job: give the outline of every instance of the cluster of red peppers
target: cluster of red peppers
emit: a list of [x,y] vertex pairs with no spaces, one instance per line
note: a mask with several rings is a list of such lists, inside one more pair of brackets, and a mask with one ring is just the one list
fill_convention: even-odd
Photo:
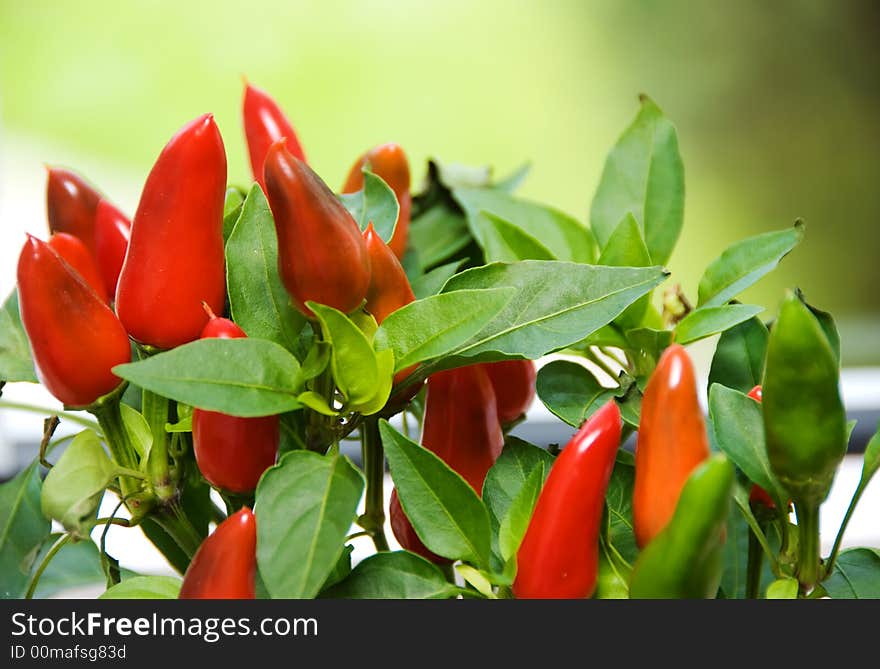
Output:
[[[245,338],[246,332],[222,315],[227,300],[223,226],[223,212],[227,178],[226,148],[212,114],[204,114],[182,127],[162,150],[147,179],[132,221],[73,171],[49,167],[47,194],[48,223],[52,234],[48,244],[30,235],[20,254],[17,276],[22,322],[30,340],[38,378],[65,406],[92,409],[122,386],[112,367],[131,361],[133,340],[144,355],[208,337]],[[356,159],[342,192],[361,189],[365,165],[387,182],[399,199],[399,218],[389,246],[370,227],[363,233],[333,192],[308,165],[294,129],[276,102],[266,92],[246,83],[243,105],[244,128],[254,178],[264,190],[272,211],[277,232],[279,274],[296,308],[308,317],[314,316],[305,304],[311,300],[349,313],[364,305],[377,321],[415,299],[400,262],[406,247],[411,204],[409,165],[405,154],[396,143],[377,146]],[[240,418],[194,408],[192,419],[193,452],[203,477],[217,488],[232,493],[252,493],[262,473],[275,462],[279,440],[279,417]],[[203,543],[186,574],[181,596],[253,596],[255,525],[253,513],[244,508],[227,520]]]

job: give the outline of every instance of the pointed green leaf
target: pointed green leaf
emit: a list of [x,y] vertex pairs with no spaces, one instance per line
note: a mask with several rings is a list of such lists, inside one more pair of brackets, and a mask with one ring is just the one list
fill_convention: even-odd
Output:
[[430,551],[450,559],[460,559],[488,568],[491,540],[488,514],[480,499],[467,482],[430,451],[412,442],[398,432],[386,421],[381,420],[380,429],[393,480],[403,509],[420,539]]
[[596,410],[615,394],[616,389],[603,387],[588,369],[580,364],[565,360],[555,360],[541,367],[538,371],[536,382],[537,394],[548,410],[573,427],[577,428]]
[[363,171],[364,181],[364,187],[355,193],[343,194],[339,196],[343,204],[357,223],[361,231],[365,230],[371,221],[376,232],[382,240],[388,243],[393,235],[399,214],[399,205],[396,195],[383,179],[365,167]]
[[759,318],[753,317],[721,333],[712,361],[709,376],[709,387],[716,382],[747,394],[755,385],[761,384],[768,337],[768,330]]
[[17,290],[13,290],[0,310],[0,382],[37,382],[28,339],[21,322],[18,305]]
[[417,300],[432,296],[438,294],[447,280],[453,276],[458,270],[462,264],[464,260],[458,260],[438,267],[412,281],[411,286],[414,294]]
[[50,534],[50,523],[42,513],[40,501],[42,484],[39,474],[39,464],[36,460],[10,480],[0,484],[0,598],[19,598],[24,594],[29,580],[32,567],[42,544]]
[[419,262],[423,269],[429,268],[448,259],[471,243],[472,239],[465,217],[443,206],[435,206],[411,222],[409,232],[409,245],[418,252]]
[[692,312],[679,322],[675,330],[675,341],[680,344],[687,344],[725,331],[761,313],[764,309],[758,306],[737,304],[730,304],[725,306],[700,308]]
[[294,356],[275,342],[254,338],[227,339],[211,338],[192,342],[137,362],[118,365],[112,369],[115,374],[143,388],[177,401],[199,408],[239,416],[261,416],[277,414],[299,408],[296,398],[300,390],[299,364]]
[[270,595],[274,598],[312,598],[317,594],[336,564],[344,548],[345,539],[355,519],[364,484],[361,474],[345,457],[323,456],[307,451],[293,451],[284,456],[279,463],[265,472],[257,487],[255,510],[257,518],[257,560],[261,576]]
[[831,574],[822,584],[828,595],[833,599],[880,599],[880,551],[872,548],[853,548],[840,553]]
[[713,307],[722,306],[768,273],[803,239],[804,227],[802,221],[797,221],[792,229],[761,234],[735,243],[727,249],[707,267],[699,284],[698,293],[698,307]]
[[241,215],[226,245],[228,295],[233,319],[250,337],[271,340],[300,355],[304,354],[299,338],[306,321],[305,317],[294,308],[278,273],[278,257],[277,238],[273,218],[265,197],[259,185],[254,184],[243,206]]
[[630,212],[644,230],[644,238],[654,264],[667,263],[680,233],[683,222],[684,200],[684,171],[675,128],[651,99],[643,95],[641,109],[634,121],[619,139],[607,158],[591,210],[591,226],[601,247],[605,247],[621,219]]
[[501,521],[499,529],[499,546],[501,557],[506,561],[515,556],[524,537],[536,503],[545,479],[544,464],[541,463],[533,469],[508,508],[507,512]]
[[375,394],[379,378],[376,357],[370,342],[365,334],[343,313],[331,307],[308,301],[307,305],[315,314],[320,323],[323,340],[331,345],[331,365],[333,376],[337,386],[350,405],[357,405],[369,401]]
[[497,531],[515,499],[519,494],[532,472],[542,467],[546,478],[555,459],[544,449],[512,436],[508,436],[501,454],[487,474],[483,487],[482,498],[489,512],[492,527]]
[[552,253],[540,242],[536,238],[502,218],[487,211],[482,211],[477,214],[479,219],[483,238],[484,255],[487,262],[502,261],[508,261],[512,262],[526,259],[549,260],[555,259]]
[[769,584],[766,590],[766,599],[796,599],[799,591],[799,584],[797,578],[785,577],[776,580]]
[[154,600],[177,599],[179,594],[182,582],[179,578],[164,576],[137,576],[122,581],[118,584],[110,588],[100,595],[98,599],[124,599],[128,600],[141,599]]

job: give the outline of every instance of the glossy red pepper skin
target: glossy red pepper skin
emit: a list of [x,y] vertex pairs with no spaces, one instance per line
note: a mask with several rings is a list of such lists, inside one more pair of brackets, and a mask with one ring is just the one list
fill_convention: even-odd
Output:
[[218,525],[213,533],[204,540],[194,556],[184,576],[179,595],[179,599],[255,599],[256,553],[256,517],[249,508],[244,507]]
[[48,243],[86,282],[96,293],[103,302],[108,302],[108,296],[105,289],[104,284],[94,260],[88,249],[80,239],[68,233],[55,233],[50,238]]
[[504,425],[511,423],[525,414],[532,404],[536,394],[536,370],[534,362],[530,360],[505,360],[491,363],[483,363],[483,367],[487,373],[494,389],[497,403],[499,421]]
[[400,208],[396,227],[389,244],[396,257],[402,258],[406,250],[411,213],[410,172],[408,160],[402,148],[393,142],[371,148],[355,162],[350,171],[341,192],[350,193],[360,190],[364,186],[363,166],[368,163],[372,172],[384,180],[396,195]]
[[124,214],[107,200],[103,199],[98,202],[95,217],[95,256],[102,278],[106,292],[111,298],[115,298],[118,279],[126,254],[131,234],[131,222]]
[[596,588],[599,564],[599,536],[605,504],[605,498],[621,436],[621,416],[615,400],[611,400],[595,413],[578,431],[557,457],[540,493],[530,522],[517,554],[517,574],[512,590],[516,597],[549,599],[590,597]]
[[[215,487],[237,493],[246,493],[254,490],[263,472],[275,464],[280,437],[280,419],[277,415],[245,418],[194,408],[192,419],[193,448],[197,464],[204,477]],[[200,338],[244,338],[247,334],[231,320],[212,315]]]
[[644,547],[667,525],[673,514],[681,491],[693,470],[711,455],[702,412],[698,401],[695,370],[687,353],[681,345],[673,344],[665,350],[649,380],[643,396],[640,421],[635,452],[635,478],[633,498],[633,515],[635,535],[639,546]]
[[371,267],[371,276],[369,288],[366,295],[366,309],[380,325],[387,316],[402,307],[414,301],[415,297],[402,265],[389,246],[380,238],[371,222],[363,233]]
[[116,311],[129,333],[136,341],[162,349],[168,349],[197,339],[208,318],[202,307],[203,300],[217,313],[223,310],[226,292],[223,230],[223,208],[226,185],[226,158],[222,139],[212,115],[205,114],[185,125],[166,145],[148,176],[132,225],[130,243],[119,277],[116,296]]
[[[486,373],[478,364],[432,374],[428,379],[421,444],[443,460],[448,466],[462,476],[480,496],[487,472],[500,455],[505,439],[498,419],[494,391]],[[442,562],[422,544],[401,508],[390,510],[394,534],[401,546],[437,562]]]
[[277,234],[279,273],[295,307],[310,319],[314,316],[304,303],[310,300],[349,313],[361,306],[370,284],[370,261],[365,241],[354,219],[318,175],[286,149],[283,140],[270,146],[264,165],[267,198],[272,211]]
[[69,170],[47,166],[48,175],[47,188],[47,212],[49,228],[52,233],[61,232],[71,234],[80,239],[91,253],[95,253],[94,238],[95,215],[98,202],[101,197],[100,193],[80,176]]
[[304,162],[306,158],[298,138],[290,122],[277,103],[267,92],[246,82],[242,111],[243,123],[253,176],[265,193],[266,189],[263,169],[266,156],[271,145],[282,139],[286,139],[286,146],[295,157]]
[[29,235],[19,257],[17,276],[21,317],[30,342],[38,378],[49,391],[66,406],[86,406],[115,389],[122,381],[110,371],[115,365],[130,362],[131,353],[128,335],[114,313],[70,266],[46,243]]

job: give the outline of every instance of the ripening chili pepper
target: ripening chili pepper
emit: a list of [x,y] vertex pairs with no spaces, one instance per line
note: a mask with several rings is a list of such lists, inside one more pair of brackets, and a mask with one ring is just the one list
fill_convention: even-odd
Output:
[[391,249],[376,232],[371,222],[363,234],[370,260],[371,270],[370,284],[366,296],[366,309],[380,325],[387,316],[402,307],[414,301],[415,297],[402,265]]
[[621,436],[621,415],[615,400],[610,400],[582,426],[563,449],[553,464],[548,477],[539,495],[526,532],[517,554],[517,574],[512,589],[517,598],[585,598],[591,596],[596,586],[599,567],[599,536],[605,504],[605,498]]
[[674,343],[665,350],[649,380],[642,399],[641,415],[635,451],[635,479],[633,497],[633,515],[635,535],[639,546],[644,547],[660,532],[673,515],[681,490],[694,468],[709,457],[710,451],[702,411],[698,401],[695,372],[691,361],[683,346]]
[[[498,420],[494,391],[486,373],[479,365],[471,365],[433,374],[428,378],[421,445],[430,450],[467,481],[480,496],[486,475],[503,449],[504,437]],[[399,522],[391,524],[395,536],[402,547],[427,557],[430,552],[421,542],[415,543],[417,536],[409,521],[400,509]]]
[[131,223],[125,215],[107,200],[103,199],[98,202],[95,218],[95,257],[108,295],[115,297],[118,279],[126,254],[131,233]]
[[130,244],[119,277],[116,296],[116,311],[129,333],[136,341],[162,349],[168,349],[197,339],[208,318],[202,307],[203,300],[215,311],[223,311],[226,293],[223,230],[223,209],[226,184],[226,158],[222,138],[211,114],[205,114],[188,123],[175,134],[160,154],[148,177],[132,224]]
[[47,244],[29,235],[19,257],[17,278],[21,318],[29,339],[38,377],[45,387],[59,400],[69,406],[87,406],[116,388],[122,381],[110,371],[115,365],[129,362],[131,357],[129,338],[113,311],[77,273]]
[[790,292],[783,301],[768,340],[763,387],[763,416],[767,451],[771,468],[794,503],[799,533],[797,576],[803,588],[808,591],[820,580],[819,508],[828,495],[837,469],[847,450],[846,414],[839,388],[839,363],[826,334],[816,317],[796,294]]
[[747,396],[761,403],[762,401],[762,385],[755,385],[749,392]]
[[[205,478],[215,487],[237,493],[244,493],[254,490],[263,472],[275,463],[280,437],[279,416],[275,415],[260,417],[240,417],[194,408],[192,418],[193,449],[199,469]],[[243,338],[247,336],[241,328],[229,319],[217,317],[210,311],[209,318],[200,338]]]
[[50,238],[48,243],[86,282],[96,293],[103,302],[109,302],[99,271],[91,254],[85,245],[79,238],[67,233],[55,233]]
[[265,193],[264,164],[269,148],[278,140],[285,139],[288,150],[299,160],[306,161],[303,149],[290,122],[276,102],[268,93],[246,82],[242,114],[245,133],[253,176]]
[[244,507],[218,525],[212,534],[205,539],[197,551],[185,573],[179,595],[180,599],[255,599],[256,553],[256,517],[249,508]]
[[342,188],[342,193],[353,193],[364,187],[363,167],[368,164],[372,172],[383,180],[395,193],[399,206],[399,213],[397,223],[389,245],[396,256],[402,258],[406,250],[411,211],[410,174],[408,159],[400,146],[391,142],[371,148],[354,163]]
[[48,175],[47,188],[47,211],[49,228],[52,233],[62,232],[74,235],[85,244],[90,253],[95,254],[94,235],[95,215],[98,202],[101,197],[100,193],[77,174],[69,170],[47,166]]
[[536,395],[536,370],[533,360],[503,360],[482,365],[489,377],[495,391],[499,421],[504,425],[511,423],[524,415],[531,405]]
[[267,198],[273,214],[278,240],[279,274],[297,309],[311,319],[314,315],[305,303],[311,300],[348,313],[361,306],[370,284],[370,261],[365,241],[353,218],[317,174],[287,150],[283,140],[270,146],[264,165]]
[[712,598],[716,596],[723,571],[722,553],[726,535],[726,526],[735,483],[734,467],[723,454],[717,454],[702,463],[694,470],[683,488],[673,516],[661,533],[641,552],[634,566],[630,583],[630,597],[635,599],[656,598]]

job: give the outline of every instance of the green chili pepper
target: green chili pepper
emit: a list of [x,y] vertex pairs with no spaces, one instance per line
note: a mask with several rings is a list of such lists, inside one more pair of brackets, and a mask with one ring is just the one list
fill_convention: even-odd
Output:
[[722,453],[707,460],[696,468],[683,488],[672,519],[663,530],[640,554],[634,567],[630,585],[630,598],[639,599],[713,598],[717,593],[723,571],[722,552],[726,534],[726,525],[735,482],[734,468]]
[[839,369],[836,356],[825,332],[817,319],[797,295],[790,293],[783,302],[769,337],[763,391],[763,410],[767,450],[771,468],[792,499],[798,519],[799,535],[798,579],[807,590],[820,580],[818,509],[828,495],[837,468],[846,453],[846,415],[839,389]]

